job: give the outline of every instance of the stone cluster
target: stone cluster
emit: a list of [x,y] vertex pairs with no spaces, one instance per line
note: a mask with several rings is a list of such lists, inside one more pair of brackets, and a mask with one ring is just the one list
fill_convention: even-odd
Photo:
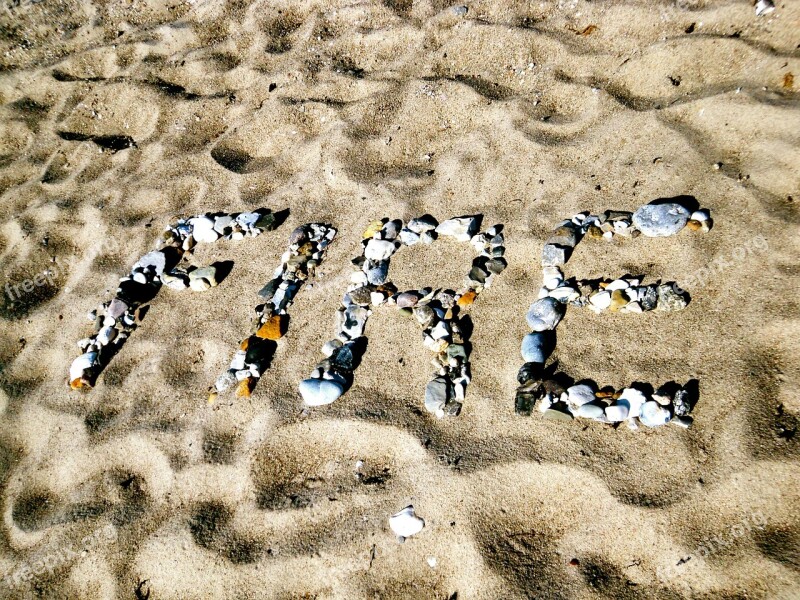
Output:
[[252,212],[227,214],[209,213],[178,221],[165,230],[157,249],[142,256],[128,275],[121,278],[114,298],[89,313],[89,318],[94,324],[94,334],[77,342],[83,353],[70,364],[69,383],[72,389],[92,388],[97,377],[123,345],[140,320],[144,306],[154,298],[163,284],[174,289],[189,289],[201,291],[217,285],[216,268],[212,266],[197,268],[177,268],[178,262],[187,257],[197,243],[211,243],[222,237],[237,240],[255,236],[276,226],[276,215],[264,209]]
[[[353,374],[366,347],[365,328],[373,307],[393,304],[402,312],[414,318],[421,328],[424,346],[437,354],[432,362],[435,371],[425,390],[425,408],[439,417],[459,414],[467,385],[471,379],[466,334],[460,315],[506,266],[502,226],[496,225],[479,234],[480,216],[457,217],[440,223],[427,214],[403,225],[402,221],[385,219],[371,223],[363,234],[363,253],[352,262],[358,269],[351,277],[352,282],[342,299],[342,305],[337,312],[336,337],[323,345],[322,351],[326,358],[316,368],[309,378],[300,383],[299,390],[307,406],[318,406],[332,403],[352,385]],[[392,256],[400,247],[433,242],[438,236],[471,243],[480,254],[474,260],[461,291],[425,288],[400,292],[388,279],[389,262]]]
[[274,351],[277,341],[285,334],[288,324],[288,309],[305,281],[314,274],[324,257],[327,248],[335,238],[337,231],[329,225],[318,223],[311,223],[296,228],[289,237],[289,249],[283,254],[281,264],[275,271],[272,279],[258,292],[264,302],[256,307],[256,316],[252,321],[251,335],[242,341],[226,372],[219,376],[210,391],[209,402],[213,402],[219,394],[235,387],[237,397],[249,397],[254,387],[264,371]]
[[636,313],[648,311],[675,311],[684,309],[688,302],[684,292],[674,284],[642,284],[639,278],[624,277],[613,280],[566,280],[562,270],[577,245],[585,236],[610,239],[617,237],[661,237],[673,235],[685,227],[698,231],[709,231],[712,224],[708,211],[700,210],[692,213],[680,204],[672,202],[655,202],[639,208],[636,212],[608,211],[601,215],[579,214],[559,223],[544,244],[542,255],[543,285],[525,317],[532,332],[523,337],[520,353],[526,362],[520,370],[518,378],[520,385],[516,394],[515,409],[518,414],[529,415],[535,407],[550,418],[571,419],[578,416],[606,423],[626,422],[635,429],[639,422],[652,428],[672,421],[688,427],[691,422],[689,395],[686,389],[664,386],[652,394],[632,387],[617,391],[597,388],[588,382],[565,387],[554,377],[545,377],[545,364],[556,346],[556,328],[565,314],[568,305],[584,306],[598,313],[606,311]]

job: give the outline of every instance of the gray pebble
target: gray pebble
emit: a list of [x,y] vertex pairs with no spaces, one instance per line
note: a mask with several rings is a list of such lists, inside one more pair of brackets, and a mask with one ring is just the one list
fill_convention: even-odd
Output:
[[664,203],[662,204],[650,204],[640,207],[633,215],[632,220],[635,227],[640,230],[643,235],[650,237],[663,237],[672,235],[680,231],[686,224],[690,215],[689,211],[681,205],[676,203]]
[[546,297],[536,301],[531,305],[526,317],[528,324],[532,331],[538,332],[555,329],[565,313],[566,306],[554,298],[550,297]]

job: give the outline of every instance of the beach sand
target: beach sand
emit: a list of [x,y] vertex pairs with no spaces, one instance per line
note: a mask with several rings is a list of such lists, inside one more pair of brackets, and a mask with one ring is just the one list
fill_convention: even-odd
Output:
[[[750,1],[612,2],[469,2],[466,11],[438,1],[332,2],[20,1],[0,14],[0,285],[24,286],[18,296],[3,295],[0,317],[0,468],[3,519],[0,543],[0,598],[136,598],[164,599],[350,598],[800,598],[800,569],[798,235],[800,184],[800,2],[783,0],[761,17]],[[416,325],[387,308],[376,310],[368,325],[369,346],[349,392],[329,406],[305,410],[297,388],[320,359],[368,223],[383,217],[407,219],[428,213],[440,220],[472,213],[505,227],[508,267],[472,306],[472,378],[460,417],[437,419],[423,409],[423,391],[432,367]],[[684,231],[667,239],[585,240],[566,267],[570,277],[614,277],[629,273],[686,284],[693,301],[681,313],[601,314],[571,308],[559,329],[556,357],[563,372],[619,388],[634,382],[700,381],[693,428],[640,429],[516,416],[513,403],[527,308],[540,289],[542,244],[555,223],[580,211],[633,210],[653,199],[689,195],[711,211],[715,227],[706,234]],[[162,290],[129,340],[89,392],[70,391],[66,377],[79,340],[92,332],[85,313],[112,297],[118,281],[176,218],[212,211],[245,211],[261,208],[290,211],[285,224],[256,238],[200,246],[190,262],[234,261],[231,273],[218,287],[202,293]],[[315,279],[298,294],[274,359],[249,398],[222,397],[209,405],[207,389],[227,366],[296,225],[329,222],[339,233]],[[401,251],[392,262],[391,279],[401,288],[460,285],[474,252],[465,244],[442,241]],[[422,532],[399,544],[387,518],[411,503],[426,523]],[[50,281],[23,285],[51,268]]]

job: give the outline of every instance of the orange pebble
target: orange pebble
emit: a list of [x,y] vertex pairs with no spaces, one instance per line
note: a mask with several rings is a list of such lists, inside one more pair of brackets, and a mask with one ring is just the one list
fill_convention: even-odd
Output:
[[469,306],[474,302],[477,295],[475,291],[471,290],[462,295],[458,300],[457,304],[462,307]]
[[249,398],[255,383],[255,379],[251,377],[247,377],[239,382],[236,391],[236,396],[242,398]]
[[272,340],[278,340],[285,334],[287,322],[285,315],[272,315],[259,329],[256,334],[260,338]]

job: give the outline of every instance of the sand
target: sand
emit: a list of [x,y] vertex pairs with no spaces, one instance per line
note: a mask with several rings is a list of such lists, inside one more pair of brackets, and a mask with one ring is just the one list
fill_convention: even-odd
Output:
[[[800,169],[799,2],[784,0],[760,18],[749,1],[613,2],[470,2],[466,14],[438,1],[334,2],[22,2],[0,14],[0,285],[18,285],[51,268],[57,275],[0,306],[0,473],[3,517],[0,544],[0,598],[207,598],[755,598],[788,600],[800,597],[799,365],[797,275]],[[330,406],[305,411],[296,388],[319,360],[367,224],[382,217],[409,219],[427,212],[440,219],[479,212],[487,225],[504,223],[509,267],[473,305],[473,377],[460,417],[438,420],[423,409],[422,394],[431,369],[416,326],[389,310],[377,310],[368,324],[369,347],[350,392]],[[555,223],[579,211],[632,210],[656,198],[690,195],[711,211],[716,225],[709,233],[580,245],[566,269],[569,276],[612,277],[629,273],[686,284],[693,300],[684,312],[607,316],[571,309],[560,327],[556,357],[565,373],[607,385],[700,381],[694,427],[638,430],[514,415],[514,395],[525,312],[541,284],[541,245]],[[194,264],[231,259],[234,268],[220,286],[204,293],[161,291],[137,331],[87,394],[68,390],[67,373],[79,340],[91,331],[85,313],[112,296],[118,280],[176,218],[211,211],[244,211],[261,207],[290,212],[284,225],[255,239],[199,247]],[[340,230],[316,280],[298,295],[272,365],[248,399],[224,398],[209,406],[206,390],[229,361],[294,227],[311,221],[329,222]],[[399,252],[390,273],[398,287],[458,286],[469,266],[469,246],[440,242]],[[399,544],[387,518],[410,503],[426,523],[421,533]]]

